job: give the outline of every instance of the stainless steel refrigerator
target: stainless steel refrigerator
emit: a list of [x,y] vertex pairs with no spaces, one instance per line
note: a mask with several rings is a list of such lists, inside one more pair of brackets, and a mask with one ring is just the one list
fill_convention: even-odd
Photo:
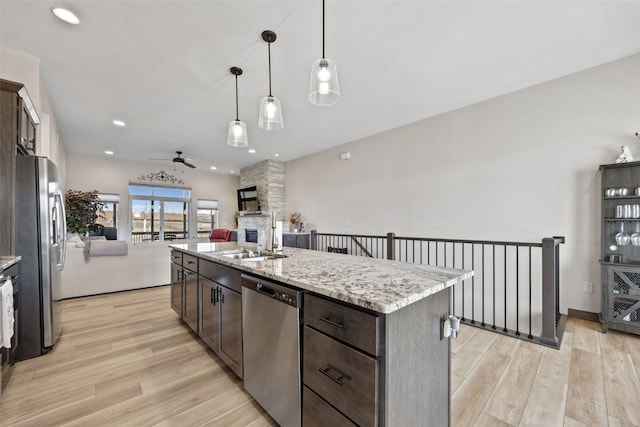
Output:
[[22,257],[20,270],[21,284],[18,306],[18,329],[19,345],[17,350],[16,359],[21,360],[39,356],[53,349],[62,331],[62,326],[59,302],[61,298],[61,272],[64,266],[66,235],[66,227],[63,195],[60,189],[57,166],[45,157],[16,156],[16,199],[15,203],[16,227],[16,254]]

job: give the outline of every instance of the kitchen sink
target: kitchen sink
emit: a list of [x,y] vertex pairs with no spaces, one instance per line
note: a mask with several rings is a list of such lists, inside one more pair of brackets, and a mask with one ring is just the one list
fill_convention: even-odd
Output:
[[242,250],[242,251],[226,253],[222,254],[224,256],[230,258],[237,259],[243,261],[252,261],[256,262],[275,259],[286,258],[286,255],[271,252],[263,251],[254,251]]

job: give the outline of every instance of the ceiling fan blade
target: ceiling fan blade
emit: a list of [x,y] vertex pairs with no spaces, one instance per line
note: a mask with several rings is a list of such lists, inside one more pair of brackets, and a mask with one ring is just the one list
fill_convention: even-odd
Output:
[[196,168],[196,166],[190,163],[186,162],[184,162],[184,165],[191,168]]

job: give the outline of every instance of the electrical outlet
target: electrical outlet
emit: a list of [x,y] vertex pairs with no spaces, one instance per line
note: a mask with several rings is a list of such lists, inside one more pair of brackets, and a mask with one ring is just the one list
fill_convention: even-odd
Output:
[[584,292],[591,293],[593,292],[593,283],[591,282],[584,282],[583,284],[583,288]]

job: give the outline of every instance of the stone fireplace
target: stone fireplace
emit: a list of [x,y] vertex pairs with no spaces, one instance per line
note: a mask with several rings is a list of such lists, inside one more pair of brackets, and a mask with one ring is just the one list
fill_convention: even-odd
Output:
[[240,216],[238,219],[238,243],[242,244],[246,242],[246,229],[255,229],[268,231],[271,227],[271,213],[275,212],[276,221],[285,221],[285,163],[272,160],[266,160],[241,169],[240,182],[240,188],[244,188],[252,186],[256,186],[259,205],[261,210],[260,214]]

